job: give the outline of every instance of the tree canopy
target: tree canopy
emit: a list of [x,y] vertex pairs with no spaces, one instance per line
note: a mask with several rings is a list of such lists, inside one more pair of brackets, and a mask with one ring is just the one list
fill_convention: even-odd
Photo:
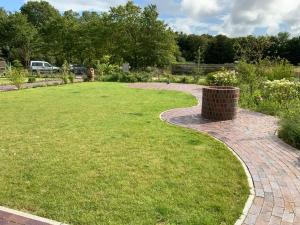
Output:
[[29,1],[21,7],[20,12],[10,13],[0,7],[0,49],[7,61],[20,60],[25,67],[30,60],[45,60],[61,66],[65,60],[74,64],[94,65],[105,56],[109,55],[110,61],[115,64],[129,63],[132,68],[144,68],[151,66],[164,67],[176,61],[183,61],[207,63],[230,63],[241,59],[251,62],[267,57],[278,58],[284,58],[295,64],[300,63],[300,37],[292,37],[287,33],[280,33],[276,36],[251,36],[232,38],[222,35],[213,36],[206,34],[201,35],[177,33],[171,30],[167,24],[160,19],[156,6],[151,4],[142,8],[129,1],[124,5],[113,7],[107,12],[100,13],[89,11],[78,13],[71,10],[60,12],[45,1]]
[[156,66],[163,67],[176,60],[175,55],[179,52],[176,40],[176,35],[163,21],[159,20],[156,5],[150,5],[143,8],[136,5],[131,1],[126,4],[111,8],[109,12],[105,13],[88,12],[86,11],[80,14],[72,11],[67,11],[60,13],[52,6],[48,2],[42,1],[29,1],[21,7],[20,12],[7,14],[4,10],[0,10],[0,24],[1,28],[0,45],[1,49],[6,51],[6,56],[8,60],[18,59],[26,66],[31,59],[47,60],[60,65],[66,60],[72,63],[77,63],[91,65],[108,54],[113,63],[119,64],[127,62],[134,68],[140,68],[150,66]]

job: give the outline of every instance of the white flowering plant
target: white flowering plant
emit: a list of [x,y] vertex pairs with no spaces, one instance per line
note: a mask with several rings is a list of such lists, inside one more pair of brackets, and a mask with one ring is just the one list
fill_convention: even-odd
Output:
[[216,72],[208,74],[206,79],[209,86],[236,86],[238,82],[236,74],[236,72],[232,70],[227,70],[223,69],[223,70]]
[[299,99],[300,97],[300,91],[299,93],[300,87],[299,82],[296,82],[290,81],[286,79],[280,79],[282,80],[266,81],[262,89],[262,98],[265,99],[272,101],[277,102],[280,104],[284,104],[292,100]]

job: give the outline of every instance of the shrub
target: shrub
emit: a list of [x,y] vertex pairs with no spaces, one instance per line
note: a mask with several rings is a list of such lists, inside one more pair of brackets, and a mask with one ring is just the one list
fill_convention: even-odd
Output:
[[70,68],[68,62],[65,60],[63,65],[62,66],[60,77],[63,83],[66,84],[68,83],[68,81],[70,73]]
[[23,69],[23,67],[22,63],[18,60],[13,60],[12,63],[12,67],[16,68],[17,69]]
[[75,77],[76,76],[72,73],[70,73],[68,77],[68,78],[70,82],[70,83],[74,83]]
[[[112,64],[110,62],[110,56],[106,55],[107,56],[102,57],[102,59],[97,61],[96,64],[96,80],[101,81],[105,81],[106,78],[103,77],[108,76],[109,76],[113,75],[114,78],[115,77],[114,74],[121,72],[120,68],[118,65]],[[108,79],[110,79],[109,77]]]
[[121,79],[119,78],[123,75],[120,73],[111,73],[113,74],[105,75],[105,76],[101,78],[102,80],[100,81],[111,82],[117,82]]
[[206,79],[208,84],[208,85],[215,86],[235,86],[237,83],[237,79],[235,71],[223,70],[221,71],[215,72],[208,74]]
[[137,72],[136,74],[135,72],[136,79],[137,77],[138,82],[148,82],[152,80],[152,73],[148,72]]
[[22,88],[22,84],[24,84],[28,75],[28,71],[23,69],[11,68],[10,67],[6,73],[6,77],[10,80],[11,83],[17,87],[17,89],[21,89]]
[[300,114],[296,114],[293,116],[285,117],[281,122],[281,127],[279,131],[279,137],[283,139],[286,142],[290,144],[299,149],[300,149]]
[[31,77],[28,78],[28,83],[35,83],[36,81],[36,77],[31,76]]
[[242,61],[237,65],[237,69],[238,75],[237,73],[238,82],[240,85],[244,85],[246,89],[244,90],[251,93],[249,94],[251,95],[255,94],[254,93],[260,86],[265,79],[265,78],[261,73],[259,64],[250,64],[244,61]]
[[294,69],[292,65],[286,60],[284,59],[285,60],[278,59],[280,60],[270,61],[269,60],[269,65],[265,67],[265,75],[269,81],[270,80],[273,81],[273,80],[290,79],[293,77],[294,73]]
[[299,83],[294,82],[284,79],[281,80],[267,81],[266,81],[262,89],[262,95],[263,99],[266,99],[272,101],[277,102],[284,105],[288,104],[288,102],[297,98],[300,98],[299,87]]
[[123,73],[125,72],[121,73],[121,75],[119,79],[120,82],[131,83],[138,82],[138,79],[136,74],[132,73]]

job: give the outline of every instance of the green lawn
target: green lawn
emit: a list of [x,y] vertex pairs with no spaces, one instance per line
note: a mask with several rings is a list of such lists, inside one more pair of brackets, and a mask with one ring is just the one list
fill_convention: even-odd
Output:
[[65,86],[30,89],[12,92],[0,93],[1,120],[0,121],[0,205],[10,207],[71,224],[92,225],[96,224],[121,225],[173,225],[177,224],[186,225],[216,224],[231,225],[240,215],[249,193],[246,176],[240,163],[224,145],[207,136],[160,121],[159,114],[166,109],[195,105],[196,101],[192,96],[178,92],[130,89],[125,84],[109,83],[83,83]]

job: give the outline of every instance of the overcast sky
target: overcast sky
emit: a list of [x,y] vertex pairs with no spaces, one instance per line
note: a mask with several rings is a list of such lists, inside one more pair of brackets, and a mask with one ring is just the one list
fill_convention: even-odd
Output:
[[[140,6],[144,6],[148,4],[157,4],[160,14],[160,18],[166,21],[174,30],[189,33],[201,34],[205,33],[214,34],[225,34],[231,36],[241,36],[249,34],[253,34],[257,35],[264,34],[276,34],[281,31],[285,31],[289,32],[293,35],[300,35],[300,0],[135,0],[134,2]],[[106,11],[112,6],[126,3],[126,0],[47,0],[53,5],[61,11],[72,9],[79,12],[85,10]],[[10,11],[18,10],[26,0],[0,0],[0,6]]]

